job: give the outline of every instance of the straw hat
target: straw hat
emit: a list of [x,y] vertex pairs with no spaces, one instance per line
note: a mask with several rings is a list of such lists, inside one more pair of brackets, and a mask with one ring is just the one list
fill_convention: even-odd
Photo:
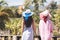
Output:
[[42,15],[47,16],[49,15],[49,10],[44,10],[46,11],[42,12]]
[[33,14],[30,9],[28,9],[24,12],[23,13],[22,15],[25,17],[28,17],[33,15]]

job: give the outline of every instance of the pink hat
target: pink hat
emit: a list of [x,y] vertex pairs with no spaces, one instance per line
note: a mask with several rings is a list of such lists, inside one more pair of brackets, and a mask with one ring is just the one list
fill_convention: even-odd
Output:
[[49,10],[46,10],[40,14],[44,15],[42,16],[48,16],[49,14]]

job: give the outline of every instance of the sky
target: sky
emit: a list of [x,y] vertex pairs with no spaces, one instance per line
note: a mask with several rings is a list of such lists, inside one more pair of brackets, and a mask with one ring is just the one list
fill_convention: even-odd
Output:
[[[5,0],[8,4],[8,6],[11,6],[22,5],[24,4],[24,0]],[[46,5],[48,2],[48,4],[53,0],[47,0],[47,1]],[[60,4],[60,0],[54,0],[58,2],[58,4]]]
[[8,6],[11,6],[22,5],[24,4],[24,0],[5,0],[8,4]]
[[[60,0],[53,0],[54,1],[58,3],[56,4],[60,4]],[[52,0],[47,0],[47,1],[49,4]]]

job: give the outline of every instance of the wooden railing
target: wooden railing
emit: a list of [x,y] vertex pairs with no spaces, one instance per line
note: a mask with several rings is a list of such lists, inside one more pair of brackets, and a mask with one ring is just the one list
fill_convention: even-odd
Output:
[[[7,35],[3,36],[0,36],[0,40],[21,40],[21,36],[17,35],[10,35],[6,36]],[[34,36],[34,40],[41,40],[40,36]],[[60,38],[60,36],[53,36],[52,38],[55,40],[57,40],[57,38]]]

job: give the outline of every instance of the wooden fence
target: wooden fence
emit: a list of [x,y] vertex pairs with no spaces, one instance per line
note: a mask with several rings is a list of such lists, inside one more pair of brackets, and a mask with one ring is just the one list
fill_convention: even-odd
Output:
[[[7,35],[3,36],[0,36],[0,40],[21,40],[21,36],[17,35],[10,35],[6,36]],[[40,36],[34,36],[34,40],[41,40]],[[60,38],[60,36],[53,36],[53,38],[52,36],[53,40],[57,40],[57,38]]]

